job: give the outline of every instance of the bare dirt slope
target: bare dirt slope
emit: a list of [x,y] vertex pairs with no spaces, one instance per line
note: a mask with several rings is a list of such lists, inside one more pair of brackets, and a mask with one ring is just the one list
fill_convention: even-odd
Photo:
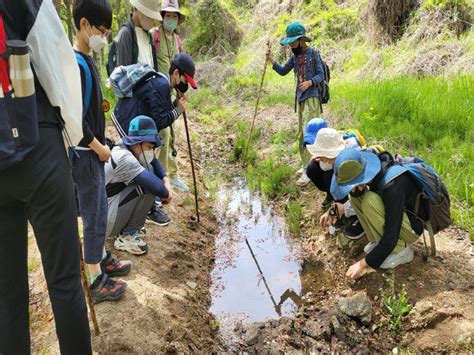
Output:
[[[201,224],[196,228],[189,222],[195,214],[193,193],[175,192],[172,203],[165,208],[173,221],[168,227],[160,227],[149,224],[145,225],[147,232],[143,239],[150,245],[148,254],[138,257],[113,250],[113,241],[107,240],[107,249],[111,249],[116,257],[133,260],[132,273],[122,279],[129,284],[124,298],[115,303],[106,302],[99,304],[95,307],[102,335],[92,337],[94,351],[105,354],[118,353],[146,354],[170,352],[183,352],[210,351],[218,348],[210,327],[210,317],[207,311],[211,301],[209,292],[210,282],[209,274],[213,264],[214,235],[216,223],[200,183]],[[30,240],[30,272],[32,343],[32,353],[54,354],[59,352],[52,313],[48,298],[38,250],[32,234]],[[185,147],[185,138],[183,133],[180,146],[179,155],[182,176],[192,187],[192,179]]]

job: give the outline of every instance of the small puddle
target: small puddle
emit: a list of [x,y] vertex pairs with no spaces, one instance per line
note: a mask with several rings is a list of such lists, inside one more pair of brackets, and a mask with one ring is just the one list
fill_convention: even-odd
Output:
[[284,220],[273,212],[271,208],[263,204],[258,194],[249,190],[244,179],[236,178],[230,186],[222,187],[217,194],[217,215],[221,229],[216,240],[216,254],[215,267],[212,273],[212,284],[211,288],[212,302],[210,310],[219,322],[221,337],[228,346],[234,342],[233,330],[237,322],[249,323],[293,315],[302,301],[300,297],[308,292],[314,292],[330,282],[330,275],[319,262],[314,263],[302,262],[298,245],[292,244],[288,237]]

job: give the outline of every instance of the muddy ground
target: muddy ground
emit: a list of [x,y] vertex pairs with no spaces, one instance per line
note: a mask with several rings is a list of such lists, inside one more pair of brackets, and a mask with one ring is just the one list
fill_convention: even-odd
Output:
[[[366,272],[358,281],[347,281],[344,275],[349,265],[363,257],[364,239],[341,248],[318,227],[322,196],[315,188],[309,186],[301,191],[299,200],[304,207],[301,236],[293,240],[304,252],[304,260],[317,262],[325,270],[308,270],[325,276],[324,287],[308,288],[301,307],[295,317],[236,327],[235,333],[239,340],[230,348],[252,352],[299,352],[303,350],[369,352],[386,352],[396,347],[428,352],[473,351],[474,309],[472,301],[474,294],[474,260],[469,254],[469,238],[466,232],[454,227],[437,236],[438,256],[424,263],[421,256],[423,244],[419,241],[415,246],[415,259],[413,263],[399,267],[394,273]],[[206,353],[223,350],[212,316],[207,312],[211,303],[210,278],[214,257],[214,239],[219,229],[212,210],[212,202],[203,192],[204,186],[200,183],[201,225],[196,229],[190,228],[189,221],[194,214],[193,195],[176,193],[172,205],[166,208],[174,222],[165,228],[146,225],[147,234],[144,238],[150,247],[149,253],[141,258],[114,251],[119,258],[129,258],[134,262],[131,274],[124,279],[129,285],[125,298],[116,303],[102,303],[95,307],[102,333],[98,336],[93,335],[94,351],[105,354],[118,353],[144,354],[170,352],[189,352]],[[190,113],[197,168],[202,181],[209,187],[209,182],[220,176],[243,174],[239,166],[227,162],[236,136],[231,116],[216,134],[216,126],[196,122]],[[47,295],[38,252],[32,236],[30,246],[30,276],[32,343],[34,353],[49,354],[58,353],[53,318]],[[394,280],[397,290],[405,284],[409,302],[415,306],[409,316],[405,317],[401,331],[397,333],[388,330],[388,315],[382,305],[381,289],[389,290],[387,279]],[[273,134],[296,125],[296,116],[287,106],[277,106],[261,110],[257,125],[262,126],[262,135],[257,143],[264,155],[272,154],[265,143]],[[358,316],[350,317],[339,309],[341,298],[359,297],[360,293],[370,305],[371,321],[363,324]],[[182,129],[180,133],[179,157],[182,173],[187,182],[192,182]],[[253,108],[241,104],[237,117],[251,119]],[[284,197],[277,201],[268,201],[278,211],[282,212],[288,199]],[[296,164],[287,158],[285,163]]]
[[[219,349],[210,324],[211,318],[207,312],[211,302],[210,289],[210,274],[213,264],[214,237],[217,226],[211,207],[200,183],[199,190],[199,197],[201,223],[197,228],[190,222],[195,213],[193,194],[175,191],[172,203],[164,208],[172,219],[172,223],[165,227],[159,227],[152,224],[145,224],[147,233],[143,238],[149,246],[149,252],[142,256],[135,256],[114,250],[112,240],[107,240],[106,248],[112,251],[117,258],[133,260],[132,272],[122,279],[127,282],[128,286],[125,296],[119,302],[106,302],[96,305],[95,309],[99,323],[101,335],[92,337],[94,351],[103,354],[121,353],[134,354],[143,354],[172,352],[207,352]],[[30,272],[32,353],[51,354],[59,353],[56,337],[53,317],[47,293],[39,255],[33,235],[30,237]],[[190,168],[185,164],[188,160],[185,144],[180,144],[179,155],[182,176],[192,187],[192,178]],[[113,136],[113,130],[108,128],[109,136]],[[185,143],[184,134],[180,142]]]

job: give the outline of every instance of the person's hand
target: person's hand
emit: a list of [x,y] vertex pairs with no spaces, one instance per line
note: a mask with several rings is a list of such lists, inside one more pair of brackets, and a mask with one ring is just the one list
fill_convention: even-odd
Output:
[[169,193],[168,198],[164,199],[162,199],[162,203],[164,204],[168,204],[171,202],[172,198],[172,193],[173,195],[172,189],[169,178],[166,176],[165,178],[164,176],[163,182],[165,186]]
[[186,101],[184,95],[177,100],[177,106],[181,113],[185,112],[186,108]]
[[299,89],[303,92],[304,92],[308,89],[313,85],[313,82],[310,80],[308,80],[303,82],[299,85]]
[[336,202],[333,204],[335,205],[337,209],[337,214],[338,212],[337,216],[341,217],[344,216],[345,208],[344,209],[344,204]]
[[99,152],[97,153],[100,161],[103,162],[107,162],[111,155],[111,151],[108,145],[103,145]]
[[346,273],[346,277],[350,279],[355,279],[359,277],[364,269],[368,266],[365,260],[366,259],[361,259],[361,260],[349,267],[348,271]]
[[325,212],[320,218],[320,224],[322,228],[326,228],[329,227],[331,219],[331,217],[328,212]]
[[270,46],[267,50],[266,55],[271,64],[273,65],[275,61],[272,54],[271,48]]

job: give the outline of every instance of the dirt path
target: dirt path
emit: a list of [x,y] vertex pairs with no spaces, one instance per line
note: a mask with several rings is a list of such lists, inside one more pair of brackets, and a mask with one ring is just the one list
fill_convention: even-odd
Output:
[[[107,241],[106,248],[112,250],[116,257],[133,260],[132,273],[122,279],[128,283],[128,288],[123,299],[116,303],[104,302],[95,307],[101,331],[101,336],[93,336],[93,349],[102,354],[120,353],[141,354],[172,352],[206,352],[218,349],[210,324],[211,319],[207,311],[210,305],[210,273],[213,263],[214,235],[217,226],[201,183],[200,188],[201,227],[191,229],[189,222],[194,213],[194,199],[192,194],[175,193],[172,204],[165,209],[172,219],[172,223],[166,227],[159,227],[149,224],[145,225],[147,233],[144,239],[149,246],[148,254],[140,257],[136,257],[123,252],[114,251],[111,239]],[[30,273],[32,344],[32,353],[55,354],[59,352],[52,313],[48,298],[38,250],[31,234],[30,241]],[[181,170],[183,178],[192,184],[191,170],[184,164],[188,161],[184,135],[182,137],[179,152]]]

